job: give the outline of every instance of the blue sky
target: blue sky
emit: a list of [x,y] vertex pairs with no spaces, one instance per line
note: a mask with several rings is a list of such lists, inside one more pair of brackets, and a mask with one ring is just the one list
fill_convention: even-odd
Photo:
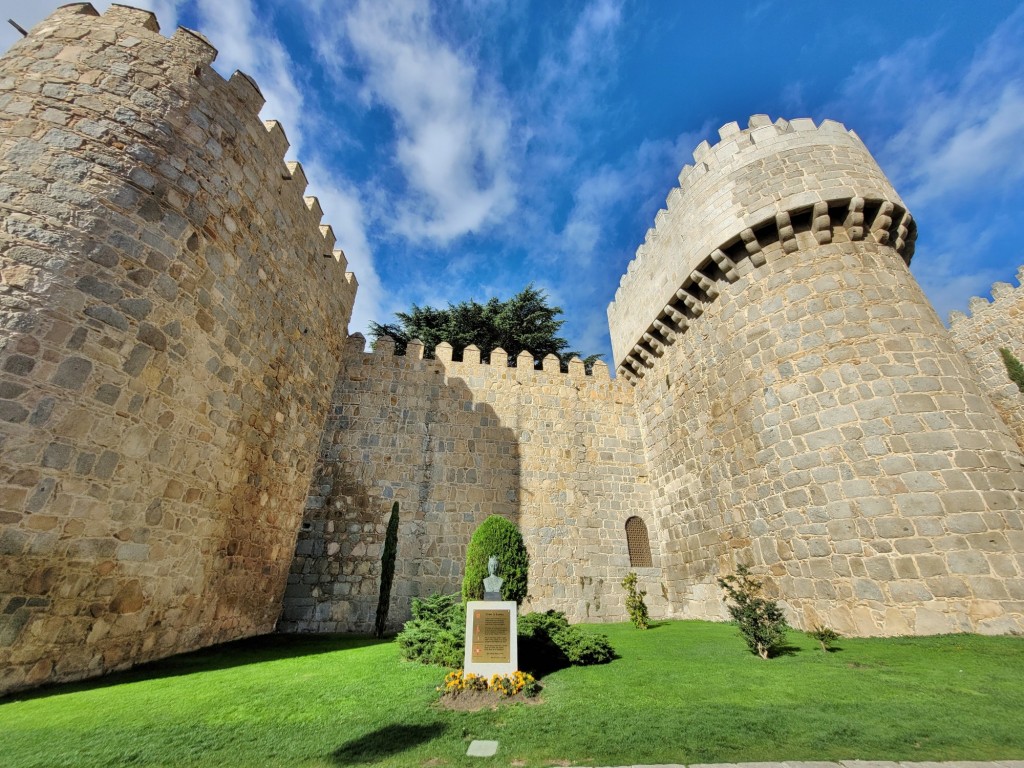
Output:
[[[565,310],[564,334],[580,352],[610,354],[605,311],[622,273],[700,140],[716,141],[718,125],[754,114],[838,119],[859,133],[900,192],[920,226],[913,271],[943,318],[998,280],[1013,282],[1024,248],[1017,235],[1024,216],[1024,4],[999,0],[835,3],[774,0],[732,3],[515,0],[290,0],[151,0],[135,4],[156,10],[165,35],[178,24],[201,30],[221,52],[214,66],[226,76],[238,68],[255,77],[267,99],[263,117],[282,120],[292,144],[289,159],[300,159],[361,285],[351,331],[411,305],[510,296],[532,280]],[[0,0],[0,13],[28,28],[64,0]],[[0,44],[7,48],[17,34],[4,26]]]

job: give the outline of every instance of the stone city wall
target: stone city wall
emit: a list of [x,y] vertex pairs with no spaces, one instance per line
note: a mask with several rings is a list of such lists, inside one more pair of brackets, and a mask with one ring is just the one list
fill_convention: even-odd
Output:
[[88,3],[61,7],[0,59],[0,328],[0,600],[0,690],[97,674],[169,654],[274,629],[317,446],[356,289],[313,198],[304,199],[301,167],[283,163],[287,140],[277,123],[265,125],[257,117],[264,100],[250,79],[238,72],[227,82],[209,66],[217,53],[200,35],[181,29],[166,39],[149,12],[114,5],[100,17]]
[[[953,311],[950,315],[950,333],[954,342],[974,366],[983,385],[1003,419],[1012,429],[1018,444],[1024,451],[1024,396],[1010,380],[999,349],[1007,348],[1020,360],[1024,355],[1024,288],[999,281],[992,286],[992,301],[977,297],[970,298],[968,314]],[[1018,284],[1024,282],[1024,266],[1017,273]]]
[[[715,578],[743,562],[766,574],[794,624],[806,628],[819,621],[851,635],[924,634],[957,631],[1003,632],[1024,630],[1024,536],[1020,511],[1024,496],[1024,456],[907,269],[913,227],[896,202],[864,200],[858,180],[866,177],[877,194],[874,162],[865,173],[829,161],[816,164],[818,135],[808,132],[814,151],[807,155],[792,145],[777,160],[786,169],[792,156],[803,157],[804,185],[847,189],[854,196],[774,214],[764,226],[732,241],[723,234],[715,273],[689,276],[627,373],[634,382],[659,526],[666,541],[661,555],[675,615],[718,618],[724,613]],[[786,179],[770,158],[751,156],[758,177]],[[730,210],[723,214],[738,231],[750,220]],[[713,222],[712,231],[726,232],[725,223]],[[658,226],[673,227],[672,212]]]
[[[723,617],[716,577],[744,561],[765,572],[798,627],[822,621],[849,635],[1024,630],[1024,417],[997,353],[1020,338],[1020,289],[999,284],[947,333],[907,270],[917,228],[860,139],[837,123],[752,117],[748,129],[725,125],[718,146],[700,145],[608,308],[618,379],[601,363],[589,377],[577,359],[565,374],[551,355],[540,363],[467,348],[458,362],[446,344],[428,361],[416,343],[400,358],[385,339],[368,355],[358,334],[345,341],[356,285],[297,164],[282,161],[289,144],[280,126],[257,118],[264,99],[241,72],[224,81],[210,66],[217,52],[198,34],[182,29],[165,39],[151,13],[116,5],[100,17],[88,3],[58,9],[0,60],[0,689],[78,678],[275,628],[293,631],[370,630],[376,610],[384,529],[394,501],[401,517],[391,628],[408,616],[411,597],[459,590],[465,546],[486,516],[499,513],[520,525],[533,561],[527,610],[563,609],[573,621],[625,619],[622,577],[637,569],[653,615]],[[624,524],[635,515],[647,525],[654,566],[631,568]]]
[[[657,533],[632,390],[624,382],[611,380],[603,362],[588,377],[578,359],[562,374],[557,359],[549,355],[540,371],[526,352],[509,368],[505,352],[494,350],[487,365],[473,346],[464,350],[464,362],[453,362],[449,345],[439,345],[436,360],[422,359],[422,345],[411,345],[407,356],[393,356],[393,344],[381,339],[372,354],[364,354],[362,336],[355,335],[339,375],[286,594],[281,629],[288,631],[370,631],[376,612],[384,534],[392,504],[399,502],[401,520],[390,620],[395,628],[408,617],[411,597],[460,592],[466,545],[477,526],[492,514],[504,516],[520,526],[531,558],[528,600],[522,610],[562,609],[573,621],[626,619],[621,581],[628,571],[637,570],[653,615],[665,615]],[[633,514],[645,520],[652,543],[653,568],[630,568],[624,525]]]

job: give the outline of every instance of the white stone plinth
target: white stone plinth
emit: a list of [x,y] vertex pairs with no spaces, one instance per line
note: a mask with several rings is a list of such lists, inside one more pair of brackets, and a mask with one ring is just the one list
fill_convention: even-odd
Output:
[[494,674],[509,675],[518,670],[517,627],[517,605],[515,601],[470,601],[467,605],[467,614],[464,668],[466,674],[471,673],[489,678]]

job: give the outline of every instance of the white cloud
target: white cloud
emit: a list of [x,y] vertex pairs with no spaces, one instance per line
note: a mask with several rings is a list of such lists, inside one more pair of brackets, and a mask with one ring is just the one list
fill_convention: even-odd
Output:
[[613,65],[618,55],[617,35],[622,21],[621,0],[593,0],[578,14],[567,42],[557,39],[549,40],[537,68],[537,86],[526,95],[527,103],[524,112],[541,117],[532,121],[529,131],[534,142],[547,146],[554,156],[547,159],[553,170],[557,170],[557,162],[568,160],[580,149],[577,140],[580,120],[605,108],[597,96],[615,75]]
[[436,34],[431,25],[431,10],[426,0],[362,0],[346,19],[346,27],[353,49],[366,68],[364,98],[387,108],[393,115],[398,136],[395,154],[409,184],[408,197],[399,204],[397,228],[409,238],[426,237],[442,244],[469,232],[476,232],[510,212],[515,204],[515,189],[509,174],[508,135],[512,120],[508,106],[495,86],[485,81],[472,64]]
[[363,203],[357,190],[343,181],[330,181],[335,175],[317,161],[311,161],[306,168],[310,183],[310,194],[316,194],[325,213],[324,221],[330,223],[337,239],[337,244],[345,253],[348,263],[347,271],[354,272],[359,284],[349,333],[358,331],[366,334],[369,321],[381,321],[398,308],[389,303],[390,294],[385,291],[375,268],[372,250],[368,240],[365,223],[367,219]]
[[574,204],[559,239],[566,256],[583,265],[589,264],[594,256],[604,251],[608,231],[615,216],[624,208],[629,211],[661,207],[672,186],[662,187],[659,182],[669,179],[690,160],[692,150],[707,132],[709,124],[705,124],[699,131],[680,134],[673,140],[647,140],[635,150],[620,157],[616,163],[602,165],[584,179],[577,187],[574,194]]
[[943,55],[941,34],[911,40],[896,52],[856,69],[843,88],[842,98],[830,108],[840,107],[845,102],[864,106],[868,120],[886,124],[894,118],[899,121],[895,131],[889,131],[878,150],[879,159],[913,210],[920,212],[926,206],[943,205],[977,192],[1003,191],[1024,176],[1024,153],[1019,152],[1018,137],[1024,133],[1024,50],[1019,43],[1024,36],[1024,6],[1004,21],[977,51],[968,68],[958,72],[934,65]]
[[611,44],[621,21],[621,0],[595,0],[584,9],[580,16],[569,40],[568,48],[569,56],[569,74],[577,72],[595,57],[595,53],[607,50],[607,46]]
[[962,218],[955,215],[945,216],[945,225],[937,237],[933,237],[926,253],[922,254],[920,246],[912,266],[912,272],[938,314],[945,321],[952,310],[965,311],[971,297],[988,295],[993,282],[1011,280],[1018,265],[1015,259],[1020,253],[1003,253],[999,246],[1005,239],[1005,233],[1016,225],[1018,215],[1016,211],[1007,211],[992,216],[986,209],[975,210],[974,215]]
[[770,0],[764,0],[752,5],[748,5],[744,11],[743,16],[744,21],[749,24],[755,24],[760,22],[773,8],[774,3]]
[[987,267],[980,265],[964,273],[963,268],[963,252],[944,251],[940,253],[929,253],[926,268],[914,272],[915,276],[941,319],[945,322],[952,310],[963,310],[970,297],[987,295],[994,282],[1006,279],[1006,273],[1000,266]]
[[148,8],[156,14],[158,21],[164,34],[170,35],[175,31],[179,24],[178,19],[178,9],[184,4],[184,0],[140,0],[132,3],[138,7]]
[[562,237],[566,251],[580,261],[588,262],[601,241],[607,219],[608,210],[618,204],[626,195],[624,184],[625,179],[622,171],[603,166],[593,173],[578,186],[574,195],[574,204],[562,233]]
[[1024,135],[1024,91],[1019,83],[1008,83],[984,105],[986,112],[969,121],[962,119],[962,106],[955,101],[946,105],[944,110],[932,113],[931,121],[945,120],[946,128],[933,145],[916,154],[916,164],[905,167],[904,173],[911,179],[913,186],[908,194],[916,204],[924,204],[934,199],[975,190],[979,186],[992,184],[1003,187],[1024,177],[1024,154],[1020,150],[1019,137]]
[[[603,250],[610,225],[607,215],[635,194],[637,180],[628,174],[635,162],[636,152],[628,158],[596,163],[590,152],[599,145],[609,116],[601,95],[618,76],[614,66],[618,55],[622,13],[620,0],[594,0],[546,32],[531,87],[518,95],[518,111],[523,117],[519,130],[524,146],[524,171],[520,177],[521,199],[529,201],[506,228],[509,234],[527,244],[530,264],[544,270],[553,252],[584,266],[598,250]],[[560,231],[555,231],[563,203],[558,194],[571,190],[574,205]]]
[[594,70],[603,62],[615,57],[616,36],[622,20],[622,0],[593,0],[580,11],[566,42],[550,45],[538,68],[541,75],[542,86],[540,90],[545,91],[554,83],[561,83],[578,88],[580,76],[596,76]]
[[1024,132],[1024,28],[1024,9],[1022,5],[979,45],[969,63],[955,67],[947,65],[943,41],[956,30],[937,31],[926,37],[913,39],[894,52],[855,69],[842,88],[838,99],[821,110],[823,114],[844,117],[866,140],[921,227],[913,272],[940,316],[945,318],[952,309],[964,310],[970,295],[986,295],[992,282],[1009,278],[1014,256],[1005,253],[1006,233],[1018,220],[1021,199],[1017,188],[1024,175],[1024,154],[1019,151],[1019,138]]

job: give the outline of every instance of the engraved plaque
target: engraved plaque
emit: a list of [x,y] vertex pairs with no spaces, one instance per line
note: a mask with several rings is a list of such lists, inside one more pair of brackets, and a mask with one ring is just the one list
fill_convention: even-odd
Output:
[[511,675],[518,667],[517,606],[514,601],[469,601],[466,606],[466,626],[464,656],[464,671],[488,678],[494,674]]
[[471,659],[473,663],[493,663],[506,664],[511,661],[511,615],[509,610],[473,610],[473,631]]

